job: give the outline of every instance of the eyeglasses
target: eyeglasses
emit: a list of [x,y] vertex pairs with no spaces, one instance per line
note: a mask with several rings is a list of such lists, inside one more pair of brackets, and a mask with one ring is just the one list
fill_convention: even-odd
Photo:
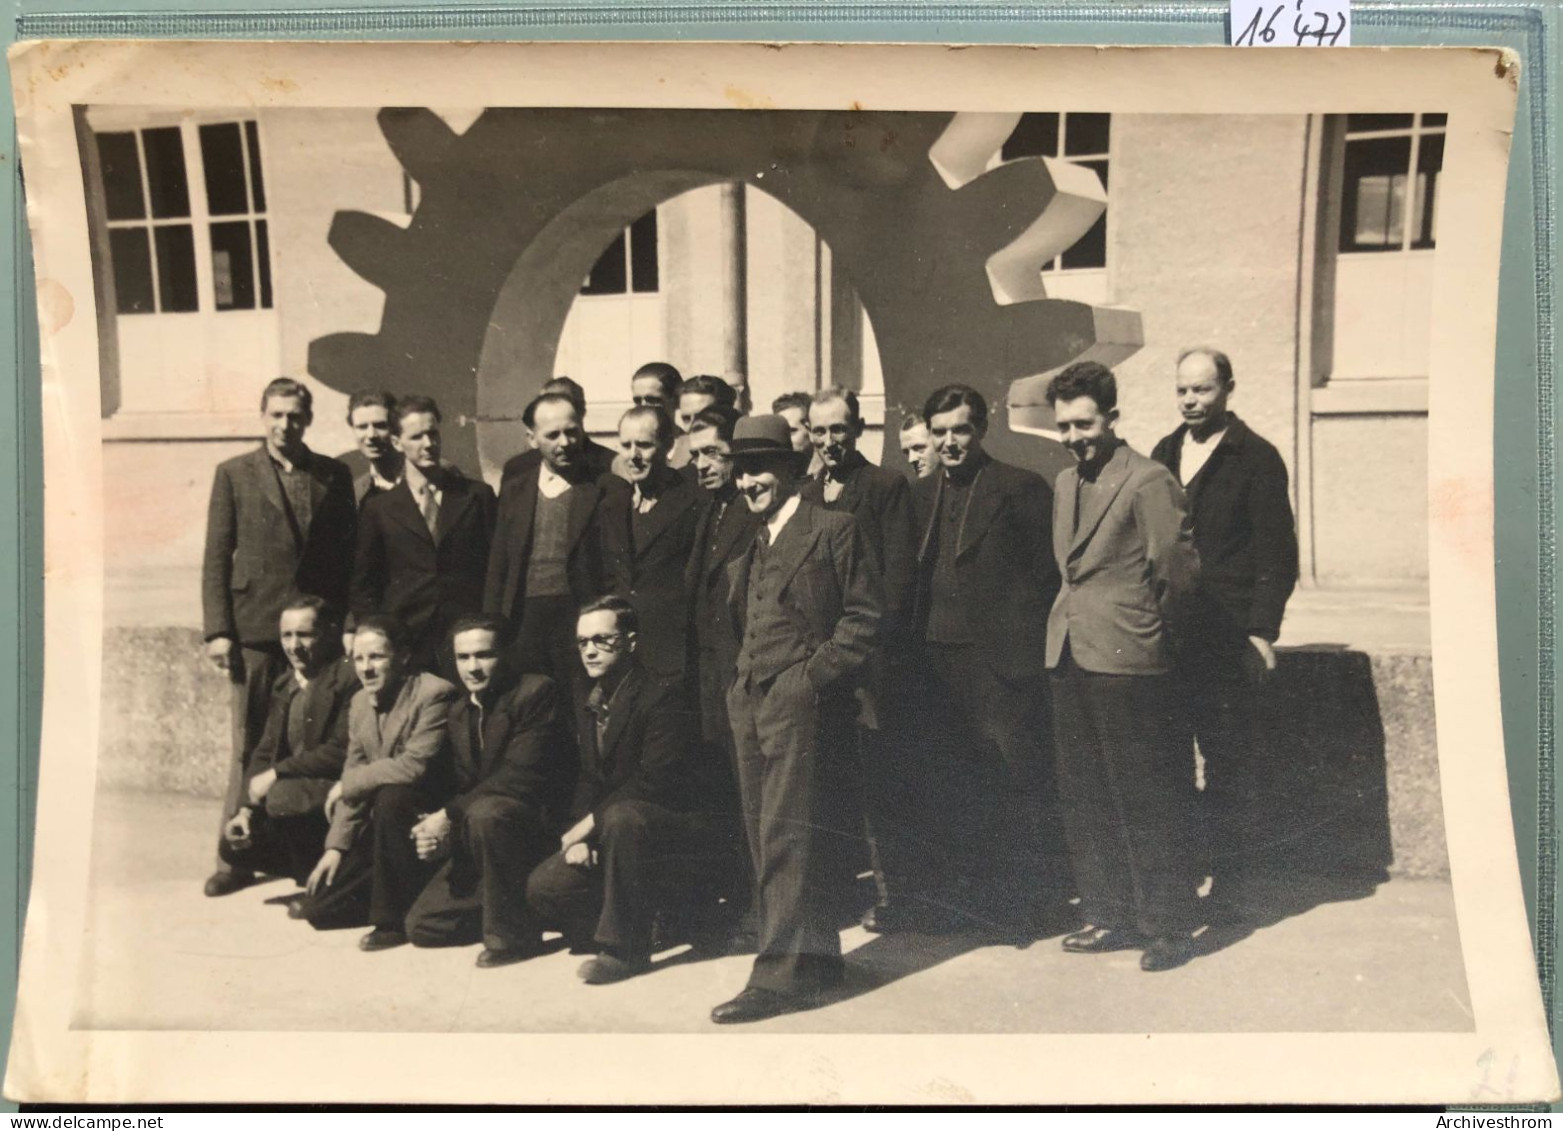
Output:
[[576,643],[578,650],[585,651],[589,646],[601,651],[616,652],[621,648],[625,633],[613,633],[576,638]]

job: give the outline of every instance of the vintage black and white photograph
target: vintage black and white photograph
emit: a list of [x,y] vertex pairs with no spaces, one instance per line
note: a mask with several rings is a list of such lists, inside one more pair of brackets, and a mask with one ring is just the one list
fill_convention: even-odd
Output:
[[[1513,90],[1498,53],[1316,51],[1231,61],[1191,51],[646,47],[633,74],[616,46],[38,44],[14,57],[44,343],[51,620],[39,861],[8,1095],[169,1099],[225,1094],[164,1058],[219,1060],[227,1098],[330,1099],[352,1084],[298,1060],[308,1035],[635,1036],[640,1072],[594,1098],[1044,1100],[1082,1093],[1002,1060],[1120,1035],[1125,1049],[1108,1102],[1187,1090],[1189,1098],[1541,1099],[1553,1080],[1507,824],[1491,598],[1491,445],[1439,414],[1490,420],[1497,251]],[[356,1100],[592,1098],[591,1073],[538,1063],[486,1082],[360,1078]],[[805,1067],[714,1082],[668,1034],[743,1060],[741,1034],[765,1034]],[[1186,1073],[1201,1034],[1276,1064]],[[990,1045],[973,1077],[945,1063],[953,1036],[1044,1040]],[[923,1036],[898,1070],[877,1037]],[[1328,1049],[1360,1063],[1308,1075]],[[109,1066],[62,1084],[73,1057]]]

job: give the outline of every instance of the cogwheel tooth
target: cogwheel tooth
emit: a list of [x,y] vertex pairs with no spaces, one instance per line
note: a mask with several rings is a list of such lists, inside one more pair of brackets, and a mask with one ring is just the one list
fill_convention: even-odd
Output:
[[392,221],[371,213],[355,211],[339,211],[334,216],[328,233],[327,242],[349,268],[364,279],[383,290],[390,290],[405,273],[406,257],[404,230]]
[[[1068,358],[1067,364],[1083,361],[1095,361],[1112,369],[1143,347],[1143,326],[1140,312],[1116,307],[1092,306],[1093,327],[1090,343]],[[1058,366],[1042,373],[1018,378],[1011,382],[1006,399],[1011,430],[1057,439],[1052,407],[1046,402],[1046,391],[1053,377],[1063,366]]]
[[988,169],[994,155],[998,153],[1021,119],[1022,113],[970,112],[956,112],[940,137],[930,146],[928,157],[932,165],[949,188],[958,189],[983,175]]
[[1039,162],[1046,170],[1053,190],[1038,216],[1007,245],[990,256],[985,266],[995,300],[1002,305],[1047,298],[1041,269],[1081,239],[1105,212],[1108,199],[1097,173],[1088,167],[1053,158],[1030,158],[1022,163]]
[[309,374],[338,392],[348,393],[374,383],[374,375],[380,372],[381,341],[377,335],[359,332],[337,332],[312,340],[308,347],[306,366]]
[[394,155],[407,173],[421,185],[440,170],[460,137],[445,120],[432,110],[424,107],[386,107],[377,114],[378,125]]

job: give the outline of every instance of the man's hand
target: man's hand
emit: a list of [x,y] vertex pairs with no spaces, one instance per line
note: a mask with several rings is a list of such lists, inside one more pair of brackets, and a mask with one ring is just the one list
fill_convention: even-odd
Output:
[[334,807],[342,800],[342,783],[338,781],[331,786],[323,806],[324,813],[328,821],[332,820]]
[[426,815],[411,829],[410,834],[415,841],[417,854],[421,860],[430,860],[447,844],[451,829],[451,822],[445,810],[442,809],[434,813]]
[[275,769],[269,769],[251,778],[248,787],[248,796],[252,805],[258,806],[263,802],[271,787],[275,784],[277,777]]
[[567,852],[574,845],[584,843],[594,830],[595,824],[593,815],[589,813],[563,835],[561,839],[561,849]]
[[234,641],[227,637],[215,637],[206,643],[205,651],[207,659],[217,671],[227,673],[232,670]]
[[251,842],[251,810],[246,807],[238,810],[224,826],[223,833],[224,839],[233,847],[237,849],[244,849],[249,847]]
[[581,867],[590,867],[593,854],[585,841],[579,841],[569,845],[564,851],[564,859],[566,864]]
[[1249,642],[1251,647],[1244,655],[1243,665],[1246,678],[1251,684],[1262,684],[1268,681],[1276,669],[1276,657],[1272,644],[1261,636],[1249,636]]
[[341,850],[327,848],[306,881],[306,893],[311,896],[330,887],[335,878],[343,857]]

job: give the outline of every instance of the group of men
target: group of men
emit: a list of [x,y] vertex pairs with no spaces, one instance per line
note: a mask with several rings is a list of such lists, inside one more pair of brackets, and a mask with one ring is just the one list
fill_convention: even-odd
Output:
[[[1227,407],[1236,382],[1225,354],[1200,347],[1179,357],[1175,385],[1185,423],[1144,458],[1118,439],[1116,377],[1091,361],[1065,367],[1048,389],[1060,437],[1077,462],[1054,482],[987,454],[988,404],[971,386],[941,387],[898,430],[909,477],[876,466],[857,449],[866,427],[856,393],[839,387],[779,398],[770,415],[744,416],[728,383],[653,362],[635,373],[614,449],[587,437],[584,393],[567,377],[547,382],[523,414],[532,447],[504,464],[498,494],[441,458],[441,411],[431,398],[362,391],[350,399],[347,418],[369,469],[358,477],[302,442],[313,412],[308,387],[282,377],[263,392],[264,446],[216,469],[203,578],[208,657],[233,682],[233,760],[210,896],[237,891],[259,874],[292,876],[304,888],[288,911],[318,928],[369,926],[361,948],[481,944],[479,966],[507,965],[542,953],[547,930],[592,955],[579,973],[591,985],[644,973],[657,946],[682,936],[756,954],[747,988],[712,1011],[716,1023],[749,1022],[811,1006],[842,979],[841,927],[858,916],[870,931],[942,932],[972,922],[1028,939],[1059,933],[1071,953],[1141,949],[1143,970],[1168,970],[1192,958],[1204,875],[1231,909],[1244,857],[1243,799],[1257,686],[1266,680],[1298,560],[1283,461]],[[873,873],[872,906],[852,903],[856,876]]]

